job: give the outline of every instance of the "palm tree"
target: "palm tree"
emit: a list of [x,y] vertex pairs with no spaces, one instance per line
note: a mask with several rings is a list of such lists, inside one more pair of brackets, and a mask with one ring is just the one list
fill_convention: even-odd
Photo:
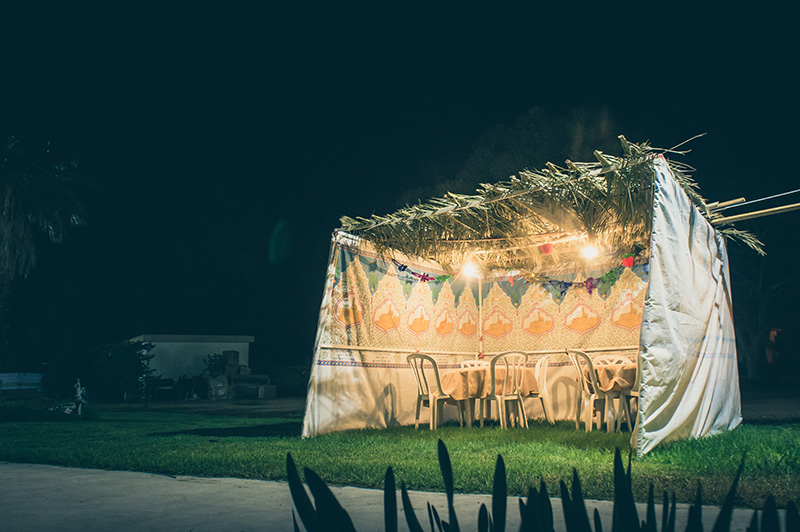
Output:
[[77,162],[63,160],[54,151],[50,142],[35,142],[16,136],[0,136],[0,366],[2,366],[2,355],[6,350],[6,315],[12,282],[19,277],[25,277],[36,264],[37,242],[43,237],[54,243],[60,243],[69,227],[81,226],[85,223],[83,206],[78,194],[78,185],[84,177]]

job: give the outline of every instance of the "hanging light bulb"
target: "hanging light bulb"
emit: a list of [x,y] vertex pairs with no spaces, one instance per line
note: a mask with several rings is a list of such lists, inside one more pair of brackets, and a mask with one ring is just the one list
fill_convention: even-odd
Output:
[[584,246],[582,250],[582,254],[584,258],[590,260],[596,258],[599,254],[598,248],[590,244],[585,246]]
[[481,273],[477,266],[473,263],[469,262],[463,265],[461,272],[464,275],[471,278],[481,278]]

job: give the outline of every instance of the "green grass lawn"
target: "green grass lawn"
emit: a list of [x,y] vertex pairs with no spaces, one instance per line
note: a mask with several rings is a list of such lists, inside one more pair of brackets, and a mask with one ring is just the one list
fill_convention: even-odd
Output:
[[[629,434],[575,431],[573,422],[560,422],[554,426],[532,422],[530,430],[447,426],[435,432],[411,427],[342,432],[305,439],[300,438],[300,416],[267,418],[198,415],[148,411],[114,411],[94,410],[85,418],[34,416],[12,415],[0,405],[0,460],[91,468],[140,471],[176,475],[286,480],[286,454],[290,451],[299,469],[310,467],[330,484],[381,488],[387,466],[393,467],[398,483],[404,482],[409,489],[443,491],[436,450],[439,437],[446,443],[453,465],[456,491],[474,493],[491,493],[494,465],[499,453],[505,460],[510,495],[520,496],[543,478],[551,495],[558,495],[558,481],[570,481],[573,467],[578,470],[586,498],[613,499],[613,454],[618,446],[627,456]],[[762,507],[767,494],[772,493],[782,508],[790,499],[800,505],[800,423],[779,424],[745,425],[723,435],[665,445],[632,463],[633,488],[638,500],[646,500],[648,485],[654,483],[658,499],[662,491],[675,492],[679,501],[692,502],[700,480],[705,504],[721,504],[743,454],[747,451],[746,466],[739,489],[739,507]]]

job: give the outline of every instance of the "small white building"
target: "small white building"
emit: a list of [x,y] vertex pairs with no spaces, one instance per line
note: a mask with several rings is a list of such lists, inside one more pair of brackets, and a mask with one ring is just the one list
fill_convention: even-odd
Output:
[[250,346],[254,341],[254,336],[184,335],[143,334],[128,340],[132,342],[145,342],[153,344],[154,348],[149,353],[155,356],[150,360],[150,368],[154,370],[154,375],[167,379],[172,379],[176,381],[182,377],[192,377],[200,375],[206,368],[205,360],[208,355],[219,354],[234,351],[238,353],[238,365],[249,367],[249,354]]

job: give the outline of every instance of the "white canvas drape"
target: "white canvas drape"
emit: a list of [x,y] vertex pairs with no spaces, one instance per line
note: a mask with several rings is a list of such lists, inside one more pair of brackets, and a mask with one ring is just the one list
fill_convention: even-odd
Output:
[[691,203],[672,175],[663,156],[654,160],[655,184],[649,287],[643,314],[640,354],[641,378],[640,421],[636,437],[637,453],[641,456],[659,443],[689,437],[706,436],[735,428],[741,421],[741,405],[730,293],[728,262],[724,237],[717,232]]

